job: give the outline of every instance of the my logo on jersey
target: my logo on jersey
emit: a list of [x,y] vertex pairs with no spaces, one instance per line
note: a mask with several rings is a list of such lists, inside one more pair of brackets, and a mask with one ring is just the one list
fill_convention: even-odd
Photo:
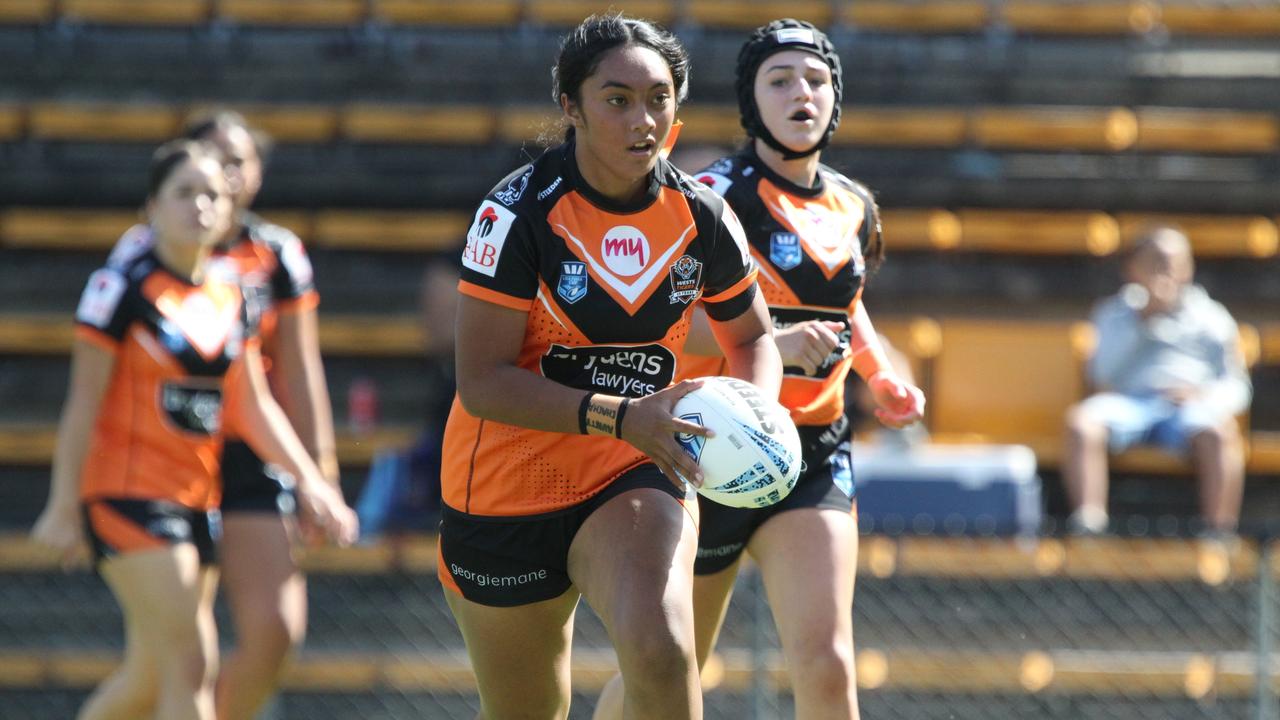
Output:
[[491,201],[487,200],[482,203],[468,232],[466,245],[462,257],[464,267],[491,277],[496,275],[497,264],[509,230],[516,217],[511,211]]
[[[705,444],[705,437],[689,433],[679,432],[675,434],[675,438],[681,446],[696,462],[700,460],[700,456]],[[704,424],[700,413],[687,413],[678,417],[678,419],[700,425]]]
[[647,265],[651,256],[649,242],[641,230],[632,226],[615,226],[605,233],[602,242],[602,257],[608,269],[617,275],[627,277],[640,273]]
[[566,303],[573,304],[580,300],[586,295],[588,286],[588,276],[585,262],[576,261],[562,261],[561,266],[561,273],[557,285],[557,293]]
[[669,301],[672,305],[678,302],[687,304],[700,294],[701,274],[703,263],[687,255],[683,255],[671,265],[669,273],[672,290]]
[[770,261],[781,270],[789,270],[798,266],[803,258],[798,236],[794,233],[782,232],[772,232],[770,240]]
[[505,205],[510,206],[517,202],[523,194],[527,187],[528,182],[533,170],[531,165],[524,173],[510,182],[506,188],[495,193],[495,198]]

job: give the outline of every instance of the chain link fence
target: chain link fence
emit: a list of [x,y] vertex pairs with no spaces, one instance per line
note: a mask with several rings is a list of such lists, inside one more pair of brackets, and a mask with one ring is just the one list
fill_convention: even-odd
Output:
[[[1162,538],[1015,539],[864,535],[854,613],[861,706],[863,718],[978,719],[1277,719],[1273,686],[1277,669],[1266,660],[1277,645],[1274,547],[1270,543]],[[310,558],[311,620],[307,644],[262,720],[380,720],[473,718],[479,708],[463,644],[435,577],[433,542],[424,538],[392,550],[384,546],[318,553]],[[113,667],[123,641],[119,612],[104,584],[90,573],[62,574],[9,546],[0,553],[0,718],[17,720],[71,717],[91,687]],[[787,671],[758,576],[748,564],[741,574],[716,655],[704,676],[707,719],[767,720],[794,716]],[[574,700],[570,718],[589,719],[598,690],[613,672],[614,660],[604,627],[585,605],[578,614],[574,645]],[[218,618],[229,643],[231,623],[221,606]]]

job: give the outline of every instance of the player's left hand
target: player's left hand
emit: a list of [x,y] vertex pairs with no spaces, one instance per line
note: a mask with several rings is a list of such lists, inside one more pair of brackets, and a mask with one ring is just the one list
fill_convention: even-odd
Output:
[[317,476],[309,481],[299,482],[297,488],[298,514],[304,535],[312,543],[321,538],[326,538],[335,544],[341,546],[349,546],[358,538],[359,528],[358,519],[354,511],[346,503],[338,489]]
[[896,375],[886,370],[875,374],[866,381],[876,405],[875,415],[882,424],[894,428],[902,428],[919,421],[923,415],[926,401],[923,393],[918,387],[903,381]]

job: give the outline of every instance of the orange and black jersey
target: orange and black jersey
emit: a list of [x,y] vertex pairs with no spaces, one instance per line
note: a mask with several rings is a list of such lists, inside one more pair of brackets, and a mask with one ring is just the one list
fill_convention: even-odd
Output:
[[[694,302],[702,302],[711,318],[733,319],[749,308],[755,293],[755,271],[738,221],[720,197],[661,159],[642,199],[633,205],[620,205],[598,194],[579,177],[571,142],[555,148],[503,180],[480,206],[468,233],[459,290],[470,297],[528,313],[528,328],[516,365],[570,387],[629,397],[643,396],[667,387],[675,377]],[[455,399],[445,437],[443,483],[445,502],[458,511],[482,515],[531,515],[564,508],[589,498],[620,473],[643,460],[643,455],[622,440],[542,432],[474,418]]]
[[204,282],[196,286],[168,271],[149,250],[114,267],[103,268],[91,274],[77,310],[77,336],[115,353],[115,361],[82,471],[81,496],[85,501],[106,498],[164,499],[202,510],[217,506],[220,493],[218,475],[223,433],[225,389],[241,369],[245,344],[256,341],[259,312],[255,302],[235,282],[207,273]]
[[[259,334],[268,352],[279,314],[314,308],[319,304],[319,296],[315,288],[312,265],[301,240],[287,228],[267,222],[256,214],[245,212],[239,218],[241,230],[233,239],[217,248],[211,262],[211,272],[237,278],[239,283],[255,295],[262,312]],[[117,243],[106,263],[108,267],[120,267],[152,249],[151,229],[145,225],[136,225],[128,230]]]
[[808,320],[825,320],[843,323],[842,341],[814,375],[806,375],[800,367],[785,367],[780,399],[798,425],[826,425],[844,414],[843,385],[851,364],[843,355],[848,346],[849,318],[860,300],[866,267],[864,255],[879,238],[878,220],[873,198],[866,188],[826,166],[820,166],[815,186],[809,188],[798,186],[769,169],[750,147],[738,154],[720,159],[694,177],[721,195],[737,214],[745,230],[753,256],[759,266],[759,285],[768,305],[774,325],[779,329]]

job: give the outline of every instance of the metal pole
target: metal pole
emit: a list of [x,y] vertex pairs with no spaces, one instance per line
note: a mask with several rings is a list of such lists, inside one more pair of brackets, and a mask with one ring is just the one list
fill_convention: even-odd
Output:
[[776,713],[769,664],[770,653],[766,635],[767,624],[772,622],[761,574],[758,567],[752,565],[749,577],[749,586],[752,595],[751,608],[752,621],[751,646],[752,662],[752,682],[749,717],[753,720],[767,720],[775,717]]
[[1271,568],[1272,541],[1264,534],[1259,541],[1259,560],[1257,590],[1257,602],[1255,636],[1256,640],[1255,697],[1255,720],[1273,720],[1277,717],[1274,712],[1274,698],[1271,688],[1271,655],[1274,602],[1274,581]]

